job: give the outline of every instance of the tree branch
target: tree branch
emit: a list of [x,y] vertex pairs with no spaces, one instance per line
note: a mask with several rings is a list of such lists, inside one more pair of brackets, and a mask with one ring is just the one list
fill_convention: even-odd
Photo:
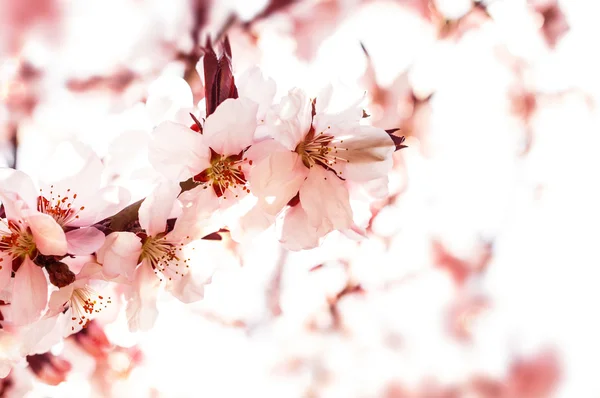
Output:
[[[106,235],[110,234],[111,232],[124,231],[130,230],[132,225],[139,223],[139,218],[138,213],[141,205],[144,199],[138,201],[129,205],[116,214],[97,223],[94,226],[102,231]],[[181,190],[180,194],[186,191],[193,189],[196,185],[192,178],[180,183]]]

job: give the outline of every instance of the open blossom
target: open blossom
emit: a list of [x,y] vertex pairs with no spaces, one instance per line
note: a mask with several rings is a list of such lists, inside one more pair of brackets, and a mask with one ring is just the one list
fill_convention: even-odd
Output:
[[104,279],[102,272],[102,265],[95,263],[86,263],[77,275],[76,280],[72,283],[52,293],[48,304],[49,308],[47,316],[57,316],[60,314],[67,317],[66,326],[63,335],[68,335],[85,328],[94,317],[111,303],[111,298],[108,296],[104,296],[99,292],[100,288],[93,285],[95,281]]
[[153,193],[142,204],[139,211],[140,232],[114,232],[108,236],[104,245],[97,253],[98,260],[103,266],[103,274],[110,278],[122,275],[131,282],[131,288],[126,296],[128,300],[127,311],[130,329],[135,330],[148,330],[154,323],[157,316],[156,301],[162,284],[176,297],[183,302],[191,302],[202,298],[204,284],[210,281],[210,275],[198,278],[199,272],[194,276],[190,271],[189,259],[185,256],[191,239],[177,224],[172,231],[167,230],[167,221],[178,208],[176,200],[180,187],[176,184],[165,182],[157,187]]
[[[256,142],[257,137],[263,138],[268,135],[267,115],[270,111],[275,90],[275,85],[273,81],[264,77],[258,68],[251,68],[240,77],[238,88],[240,97],[224,99],[204,121],[204,112],[202,108],[188,114],[187,123],[181,121],[182,109],[177,109],[177,104],[185,101],[162,101],[170,110],[164,113],[169,118],[155,128],[150,146],[149,158],[156,170],[171,180],[180,181],[191,179],[198,186],[180,195],[179,200],[184,204],[183,217],[188,224],[201,224],[217,209],[227,209],[247,196],[251,189],[248,183],[248,176],[253,164],[265,153],[259,150],[250,150]],[[152,99],[151,104],[162,102]]]
[[115,213],[123,207],[128,200],[128,193],[122,188],[102,185],[103,165],[99,158],[90,150],[81,145],[74,143],[65,143],[60,145],[53,157],[55,164],[59,162],[69,164],[74,169],[68,169],[69,175],[60,175],[58,170],[54,173],[52,164],[45,172],[45,178],[41,178],[37,184],[26,174],[20,171],[12,170],[5,171],[7,183],[1,190],[7,194],[19,195],[27,208],[34,209],[53,218],[65,231],[68,245],[68,253],[76,255],[84,255],[94,253],[104,243],[104,234],[91,225]]
[[48,297],[48,285],[46,276],[42,268],[33,262],[38,255],[55,255],[60,256],[66,254],[67,248],[67,243],[64,232],[52,217],[34,210],[25,208],[22,200],[15,198],[10,198],[6,195],[0,194],[1,199],[6,212],[6,219],[0,219],[0,291],[8,286],[11,281],[11,275],[14,271],[14,282],[12,286],[11,302],[12,322],[17,325],[23,325],[34,321],[39,318],[47,303]]
[[[243,193],[246,189],[246,173],[251,161],[244,156],[244,152],[253,142],[256,125],[257,104],[245,98],[226,99],[206,121],[203,126],[199,126],[190,118],[195,130],[188,126],[168,121],[158,125],[154,132],[154,139],[150,149],[150,158],[155,168],[170,179],[182,181],[192,177],[199,185],[198,190],[211,188],[212,194],[208,198],[215,198],[211,201],[216,203],[218,198],[234,197]],[[202,128],[202,133],[196,131]]]
[[358,103],[342,111],[334,111],[330,105],[332,92],[325,92],[311,102],[301,90],[294,89],[279,103],[274,142],[270,143],[270,154],[254,167],[250,176],[250,181],[260,209],[269,216],[276,216],[284,209],[281,241],[290,249],[303,249],[317,246],[319,238],[334,230],[346,231],[355,229],[350,201],[350,187],[368,187],[368,191],[381,193],[381,186],[387,185],[387,174],[392,166],[392,154],[396,148],[387,131],[359,123],[363,117],[363,111]]

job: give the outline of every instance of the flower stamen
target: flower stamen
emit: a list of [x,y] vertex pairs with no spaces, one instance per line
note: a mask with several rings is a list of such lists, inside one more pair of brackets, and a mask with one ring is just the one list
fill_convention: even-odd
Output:
[[76,325],[82,326],[82,328],[86,328],[94,314],[101,312],[102,309],[107,308],[108,304],[111,304],[111,298],[109,297],[105,300],[103,296],[99,295],[95,290],[88,286],[74,290],[69,301],[69,304],[72,311],[72,316],[71,320],[77,324],[72,326],[72,331],[75,330]]
[[316,165],[319,165],[327,169],[332,169],[339,161],[349,163],[348,159],[339,155],[349,149],[345,148],[339,148],[334,143],[334,136],[322,132],[316,135],[315,135],[312,126],[310,131],[306,136],[303,141],[300,142],[295,149],[295,152],[301,156],[303,164],[308,168],[312,168]]
[[183,259],[183,252],[184,242],[177,242],[169,240],[165,235],[161,237],[146,237],[143,242],[141,260],[147,260],[151,266],[155,274],[159,277],[160,281],[164,279],[172,280],[173,277],[184,276],[189,266],[190,259]]
[[236,155],[226,156],[218,154],[211,148],[211,166],[195,176],[194,181],[198,183],[205,184],[206,189],[210,183],[217,197],[222,197],[227,189],[234,189],[241,186],[243,191],[250,192],[247,186],[247,181],[241,165],[249,159],[243,157],[243,151]]
[[8,231],[0,230],[0,252],[4,252],[11,256],[14,259],[24,259],[27,255],[31,258],[35,257],[36,251],[36,246],[31,231],[23,225],[21,219],[18,222],[2,220],[2,222]]
[[48,195],[44,195],[43,190],[40,188],[40,195],[37,200],[37,210],[53,217],[57,223],[63,227],[69,223],[79,218],[79,212],[85,210],[84,206],[77,207],[73,205],[77,197],[77,193],[71,193],[71,189],[67,189],[66,194],[62,195],[59,194],[54,198],[54,186],[51,185],[49,195],[50,199],[47,198]]

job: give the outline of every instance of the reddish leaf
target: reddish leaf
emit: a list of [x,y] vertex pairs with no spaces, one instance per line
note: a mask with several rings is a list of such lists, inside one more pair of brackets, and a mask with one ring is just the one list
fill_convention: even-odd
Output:
[[207,39],[205,54],[203,61],[204,65],[205,85],[206,109],[207,116],[211,114],[215,111],[219,104],[229,98],[238,98],[238,94],[233,75],[232,68],[232,55],[229,41],[226,36],[220,47],[220,54],[218,57],[209,39]]
[[404,136],[397,136],[392,133],[396,133],[394,132],[401,130],[399,129],[387,129],[389,130],[385,130],[389,135],[392,139],[396,147],[396,151],[408,147],[405,145],[403,145],[405,138]]
[[199,132],[201,135],[203,132],[203,130],[202,125],[198,119],[191,113],[189,113],[191,117],[194,121],[194,125],[191,126],[192,130]]

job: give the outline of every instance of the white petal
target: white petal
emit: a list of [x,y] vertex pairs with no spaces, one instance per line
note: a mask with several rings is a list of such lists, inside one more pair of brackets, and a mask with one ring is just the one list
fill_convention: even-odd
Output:
[[352,227],[352,212],[349,201],[349,194],[344,182],[337,177],[334,173],[316,165],[310,171],[306,180],[300,190],[300,201],[304,209],[311,224],[315,227],[322,226],[329,229],[343,230]]
[[343,177],[350,180],[363,182],[382,178],[387,176],[393,165],[393,154],[395,150],[395,146],[392,140],[384,130],[370,126],[365,126],[357,125],[347,130],[341,130],[335,131],[337,147],[346,150],[340,153],[348,162],[343,170]]
[[71,189],[70,194],[76,193],[85,202],[86,197],[93,196],[94,192],[99,188],[104,167],[100,159],[92,149],[78,142],[66,141],[60,143],[46,162],[39,179],[43,182],[43,195],[50,200],[50,189],[54,192],[55,199],[58,194],[67,195],[67,189]]
[[142,203],[139,210],[139,219],[140,225],[146,232],[149,236],[154,236],[165,231],[167,220],[172,211],[174,205],[176,201],[177,197],[181,190],[179,184],[164,180],[154,190]]
[[163,122],[154,129],[149,151],[149,159],[153,167],[169,179],[176,181],[183,181],[205,169],[209,164],[209,150],[203,143],[202,135],[183,125],[171,122]]
[[218,153],[224,155],[230,155],[237,154],[252,144],[257,123],[256,118],[258,106],[255,102],[245,98],[239,98],[237,99],[228,99],[219,105],[213,114],[208,117],[205,123],[203,135],[206,141],[206,144]]
[[66,236],[68,247],[68,253],[76,255],[86,255],[94,253],[104,244],[105,238],[105,234],[93,227],[85,227],[70,231],[65,234]]
[[32,233],[37,248],[43,255],[63,255],[67,253],[68,246],[65,234],[61,226],[50,216],[36,211],[35,211],[27,212],[26,219]]
[[276,92],[276,87],[274,79],[264,77],[259,67],[252,67],[244,72],[239,79],[236,79],[236,85],[238,89],[239,96],[251,99],[253,101],[259,105],[258,111],[257,115],[259,119],[264,116],[267,110],[272,104],[273,99]]
[[[151,84],[148,90],[149,92],[146,102],[146,108],[149,117],[153,125],[156,125],[163,121],[176,121],[175,117],[181,108],[191,108],[193,105],[193,95],[190,87],[185,80],[177,76],[166,75],[160,77]],[[188,114],[188,118],[191,124],[192,120]]]
[[317,114],[338,115],[342,117],[337,120],[346,120],[355,123],[361,119],[362,115],[362,105],[365,100],[365,91],[358,88],[340,84],[334,86],[330,84],[323,89],[317,96],[316,105],[316,110]]
[[110,278],[116,277],[123,274],[127,279],[132,280],[135,269],[138,263],[138,259],[141,253],[142,245],[140,238],[130,232],[114,232],[107,236],[104,245],[97,251],[97,261],[103,265],[103,271],[106,276]]

